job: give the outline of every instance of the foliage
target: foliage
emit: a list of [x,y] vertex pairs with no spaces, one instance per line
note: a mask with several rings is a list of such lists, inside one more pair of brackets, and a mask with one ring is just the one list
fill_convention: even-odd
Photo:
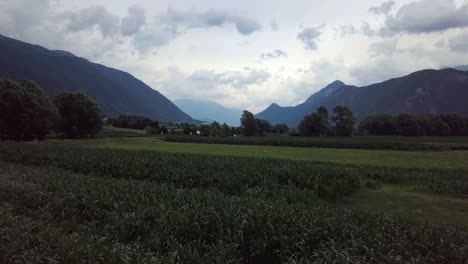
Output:
[[352,192],[359,187],[359,176],[357,172],[345,175],[339,170],[330,169],[329,166],[318,166],[310,163],[298,161],[286,161],[279,163],[273,159],[234,158],[230,157],[164,153],[152,152],[138,152],[74,147],[67,145],[60,146],[52,145],[38,145],[34,146],[20,145],[14,150],[8,150],[9,146],[0,145],[0,159],[24,163],[53,166],[79,173],[89,173],[119,178],[129,178],[169,183],[182,188],[203,188],[210,189],[214,188],[224,193],[243,193],[248,188],[258,187],[274,189],[283,186],[289,186],[309,190],[317,196],[327,198],[339,198]]
[[244,110],[240,120],[241,122],[241,126],[243,135],[246,136],[255,136],[257,132],[257,122],[254,116],[251,112]]
[[309,114],[311,115],[306,115],[299,125],[299,130],[303,136],[325,136],[330,134],[330,128],[328,110],[324,107],[320,106],[316,112]]
[[34,81],[24,81],[20,84],[8,79],[0,79],[0,140],[31,141],[35,139],[39,140],[43,140],[52,127],[56,116],[56,109],[49,101],[39,86]]
[[60,118],[58,128],[67,138],[79,138],[94,137],[102,128],[101,110],[95,102],[85,95],[81,93],[62,93],[55,98],[54,103],[60,114]]
[[160,125],[158,120],[154,121],[150,119],[145,117],[135,116],[120,115],[118,118],[110,118],[107,120],[107,124],[108,123],[115,127],[123,128],[140,129],[144,129],[147,127],[151,127],[159,130]]
[[1,158],[40,166],[36,167],[0,162],[0,198],[3,202],[0,212],[0,263],[35,262],[39,261],[74,263],[333,263],[466,263],[466,233],[460,229],[438,226],[380,214],[345,210],[322,204],[316,200],[317,194],[338,192],[344,195],[354,191],[357,183],[352,175],[381,175],[374,182],[386,181],[386,177],[407,174],[390,170],[377,171],[325,164],[258,159],[241,159],[229,157],[209,157],[194,155],[162,155],[158,153],[98,150],[55,145],[21,145],[8,143],[0,145]]
[[179,136],[172,135],[162,138],[166,141],[170,142],[193,143],[223,144],[240,145],[280,146],[291,147],[331,148],[350,149],[370,149],[393,150],[416,151],[432,151],[455,150],[468,150],[468,138],[464,137],[458,137],[453,139],[440,137],[428,137],[412,138],[387,136],[383,137],[371,136],[358,136],[346,138],[344,137],[322,137],[318,138],[304,137],[280,136],[254,137],[238,137],[216,138],[212,137],[208,138]]
[[397,116],[385,115],[369,116],[362,121],[359,126],[361,131],[368,134],[379,135],[390,135],[413,136],[461,136],[468,135],[468,120],[457,114],[424,115],[401,114]]
[[316,112],[309,115],[306,115],[299,125],[299,130],[303,136],[320,136],[321,134],[322,121],[322,117],[317,113]]
[[285,124],[276,124],[272,126],[272,132],[276,134],[284,134],[288,132],[289,131],[289,127]]
[[268,121],[260,119],[256,119],[257,127],[257,135],[262,136],[263,136],[268,133],[271,133],[272,127],[272,126]]
[[353,113],[348,107],[344,106],[337,106],[333,109],[334,115],[332,118],[332,122],[334,123],[334,131],[337,136],[350,136],[352,135],[354,131],[354,127],[356,123],[356,118],[355,118]]

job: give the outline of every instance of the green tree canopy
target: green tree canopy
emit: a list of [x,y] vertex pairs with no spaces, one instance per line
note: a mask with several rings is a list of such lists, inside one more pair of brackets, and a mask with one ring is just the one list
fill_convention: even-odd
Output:
[[56,109],[49,101],[39,86],[34,81],[24,81],[20,84],[8,79],[0,79],[0,138],[3,140],[7,139],[17,141],[43,140],[51,128],[56,116]]
[[60,115],[59,125],[58,128],[67,138],[79,138],[94,137],[102,128],[101,111],[96,102],[85,95],[81,93],[62,93],[55,98],[54,103],[58,110]]
[[246,110],[244,110],[240,120],[241,122],[242,132],[244,136],[255,136],[257,131],[257,122],[253,114],[250,112]]
[[322,124],[322,119],[320,115],[316,112],[310,114],[305,116],[303,120],[300,123],[298,129],[299,127],[299,132],[304,136],[320,136],[321,132]]
[[353,113],[348,107],[344,106],[336,106],[333,111],[334,112],[334,116],[332,118],[332,122],[334,123],[335,133],[338,136],[352,136],[356,122],[356,118],[355,118]]

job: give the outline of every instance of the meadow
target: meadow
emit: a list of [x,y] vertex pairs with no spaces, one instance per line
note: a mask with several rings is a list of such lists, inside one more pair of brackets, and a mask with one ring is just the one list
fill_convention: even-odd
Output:
[[468,137],[412,137],[390,136],[381,136],[361,135],[350,137],[300,137],[281,135],[273,135],[261,137],[199,137],[179,135],[169,135],[162,138],[169,142],[195,143],[214,144],[251,145],[278,146],[301,147],[332,148],[357,149],[403,150],[414,151],[412,150],[429,151],[458,150],[468,150]]
[[468,256],[468,152],[451,150],[439,151],[411,151],[235,145],[169,142],[150,137],[135,138],[102,138],[94,140],[52,140],[42,143],[0,143],[0,263],[244,263],[466,263]]

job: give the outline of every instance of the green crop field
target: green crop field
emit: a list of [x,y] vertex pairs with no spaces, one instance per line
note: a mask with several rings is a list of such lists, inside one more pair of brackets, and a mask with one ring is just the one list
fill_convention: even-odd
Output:
[[104,138],[93,140],[53,140],[43,143],[0,142],[0,263],[466,263],[468,256],[468,151],[410,151],[234,145],[165,142],[158,138],[140,138]]
[[76,144],[91,147],[145,151],[160,151],[164,152],[236,156],[287,159],[316,161],[377,166],[399,167],[412,168],[453,168],[468,169],[468,151],[404,151],[382,150],[350,149],[318,148],[285,147],[273,146],[232,145],[214,144],[187,143],[171,142],[167,142],[157,138],[137,138],[117,139],[110,138],[91,141],[75,141]]

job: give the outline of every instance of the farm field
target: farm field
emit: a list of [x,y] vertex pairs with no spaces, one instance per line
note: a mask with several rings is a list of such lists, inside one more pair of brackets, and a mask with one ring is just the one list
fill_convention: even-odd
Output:
[[108,138],[91,141],[75,141],[76,144],[90,147],[145,151],[157,151],[177,153],[223,155],[246,157],[273,158],[314,161],[375,166],[414,168],[438,168],[461,169],[468,169],[468,151],[404,151],[382,150],[350,149],[318,148],[311,148],[268,146],[234,145],[212,144],[167,142],[158,138],[132,138],[118,139]]
[[467,151],[415,151],[328,149],[184,143],[169,143],[156,138],[106,138],[93,140],[53,140],[43,143],[0,143],[0,263],[32,262],[91,263],[380,263],[465,263],[468,257],[468,172],[466,161]]

